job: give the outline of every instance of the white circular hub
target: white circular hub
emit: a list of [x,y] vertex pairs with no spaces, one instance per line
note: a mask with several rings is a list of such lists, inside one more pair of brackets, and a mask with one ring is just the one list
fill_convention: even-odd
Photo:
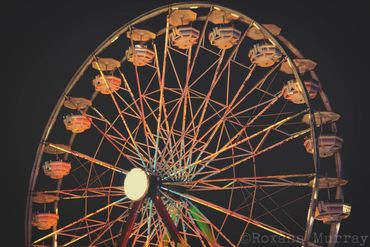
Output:
[[124,191],[126,195],[130,200],[135,201],[142,199],[146,194],[148,190],[149,184],[149,179],[145,171],[139,168],[133,168],[133,169],[129,171],[126,175],[124,182]]

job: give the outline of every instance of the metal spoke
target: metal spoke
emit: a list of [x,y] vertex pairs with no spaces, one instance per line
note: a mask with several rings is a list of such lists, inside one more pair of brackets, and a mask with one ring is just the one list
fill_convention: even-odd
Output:
[[58,234],[63,231],[73,226],[74,225],[84,221],[97,214],[111,207],[123,202],[123,201],[127,199],[128,198],[124,197],[107,205],[81,218],[77,220],[73,221],[73,222],[46,235],[38,239],[33,242],[35,244],[40,242],[55,235],[56,234]]
[[293,174],[291,175],[279,175],[271,176],[249,177],[222,178],[220,179],[203,179],[191,181],[179,182],[166,182],[162,184],[166,185],[175,186],[179,186],[184,187],[191,191],[224,190],[244,189],[253,188],[276,187],[306,187],[310,186],[309,182],[316,174]]
[[110,187],[99,187],[91,188],[93,187],[80,188],[61,190],[53,190],[43,191],[33,192],[36,193],[50,194],[52,195],[57,194],[61,195],[60,200],[73,200],[77,199],[96,198],[105,197],[124,196],[123,187],[121,186],[114,186]]
[[97,159],[87,155],[71,149],[66,148],[63,146],[57,144],[49,143],[45,143],[45,145],[51,147],[55,149],[72,155],[80,158],[84,159],[93,163],[109,169],[120,173],[125,174],[127,173],[127,170],[114,166],[103,161],[101,161]]
[[[206,161],[209,163],[211,162],[213,158],[217,157],[220,154],[228,150],[248,141],[272,129],[276,128],[308,111],[304,110],[296,114],[292,115],[269,126],[260,131],[246,137],[241,140],[231,143],[231,141],[236,138],[234,138],[230,139],[228,143],[224,145],[221,149],[219,149],[215,152],[205,157],[204,158],[194,162],[190,165],[189,166],[193,166],[198,165]],[[290,136],[287,140],[293,139],[302,135],[305,134],[311,130],[307,128],[307,130],[299,132],[300,133]],[[245,161],[258,154],[262,153],[262,150],[261,150],[248,157],[237,162],[238,165],[244,161]],[[223,171],[228,169],[236,165],[230,165],[232,166],[227,166],[219,170]],[[263,152],[275,147],[275,145],[273,145],[264,150]],[[176,171],[179,172],[181,171]]]
[[162,187],[165,190],[189,200],[200,204],[207,207],[215,210],[243,221],[247,223],[253,224],[253,225],[272,233],[288,239],[300,244],[303,244],[303,240],[299,237],[283,231],[274,227],[254,219],[245,216],[230,210],[217,205],[199,198],[192,195],[179,193],[179,192]]

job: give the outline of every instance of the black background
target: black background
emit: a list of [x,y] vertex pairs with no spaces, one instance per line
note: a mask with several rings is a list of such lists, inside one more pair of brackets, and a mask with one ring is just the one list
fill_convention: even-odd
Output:
[[[171,1],[94,1],[81,0],[77,1],[15,1],[1,10],[1,77],[0,81],[1,109],[2,154],[1,159],[1,190],[2,218],[1,223],[3,228],[0,245],[23,246],[24,216],[28,183],[38,143],[49,116],[61,93],[74,73],[87,56],[109,35],[129,20],[145,12]],[[261,23],[274,23],[283,28],[283,35],[296,45],[306,57],[318,62],[317,71],[335,111],[341,114],[339,125],[341,135],[345,141],[343,152],[345,177],[350,180],[345,189],[345,197],[353,206],[352,216],[342,224],[341,234],[364,235],[370,234],[367,218],[369,209],[368,196],[370,164],[368,160],[369,125],[367,121],[369,112],[369,65],[368,12],[363,1],[329,1],[317,0],[305,1],[283,0],[234,0],[232,1],[214,1],[228,7],[237,9]]]

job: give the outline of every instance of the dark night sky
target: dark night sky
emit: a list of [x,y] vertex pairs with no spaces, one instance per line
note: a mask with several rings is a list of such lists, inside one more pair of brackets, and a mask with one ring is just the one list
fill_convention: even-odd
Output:
[[[96,2],[82,0],[78,1],[16,1],[6,8],[2,7],[2,46],[2,108],[2,128],[3,135],[2,176],[1,183],[2,187],[3,225],[8,227],[1,240],[13,246],[22,246],[25,204],[29,178],[35,154],[43,129],[52,110],[68,81],[87,56],[110,34],[126,22],[140,14],[171,1],[145,1],[141,0],[129,1],[104,1]],[[254,18],[261,23],[274,23],[283,28],[283,34],[298,47],[306,57],[318,62],[317,72],[330,99],[334,110],[342,115],[339,125],[340,131],[345,141],[343,150],[345,175],[350,181],[345,190],[346,199],[353,204],[352,216],[342,224],[341,234],[369,235],[370,233],[365,217],[370,206],[367,202],[370,170],[367,155],[368,150],[369,126],[367,121],[369,90],[368,72],[369,68],[369,46],[366,8],[358,1],[327,1],[320,0],[304,1],[282,0],[215,1],[238,10]]]

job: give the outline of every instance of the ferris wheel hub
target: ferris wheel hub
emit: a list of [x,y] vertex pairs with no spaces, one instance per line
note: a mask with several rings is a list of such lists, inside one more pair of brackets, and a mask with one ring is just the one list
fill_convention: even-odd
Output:
[[133,168],[133,169],[129,171],[126,175],[124,182],[124,191],[126,195],[129,199],[133,201],[137,201],[141,199],[147,194],[149,186],[149,178],[147,174],[143,169],[139,168]]

